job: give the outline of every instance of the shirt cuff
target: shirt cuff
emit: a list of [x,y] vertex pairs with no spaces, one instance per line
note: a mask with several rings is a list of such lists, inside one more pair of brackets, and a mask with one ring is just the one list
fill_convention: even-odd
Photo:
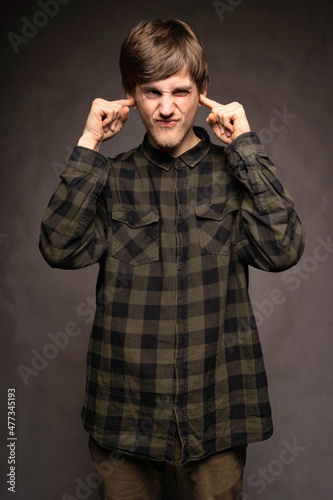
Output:
[[263,147],[260,142],[259,138],[256,132],[252,131],[241,134],[224,149],[226,156],[231,168],[239,166],[239,163],[243,161],[253,155],[257,156],[260,155],[267,156],[265,151]]
[[73,150],[69,159],[69,163],[73,166],[73,162],[77,168],[82,166],[91,168],[91,167],[95,168],[99,168],[105,171],[108,165],[108,158],[98,152],[88,148],[81,146],[76,146]]

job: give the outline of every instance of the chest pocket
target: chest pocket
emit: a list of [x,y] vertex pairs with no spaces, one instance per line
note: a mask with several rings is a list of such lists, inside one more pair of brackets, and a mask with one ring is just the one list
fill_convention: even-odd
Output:
[[225,203],[219,203],[208,205],[198,205],[196,208],[196,218],[199,238],[202,254],[219,254],[226,255],[230,253],[230,249],[233,227],[237,212],[239,209],[239,198],[231,198]]
[[155,261],[159,260],[159,217],[157,212],[150,211],[120,210],[114,210],[112,214],[112,256],[118,259],[126,262],[134,266],[146,264]]

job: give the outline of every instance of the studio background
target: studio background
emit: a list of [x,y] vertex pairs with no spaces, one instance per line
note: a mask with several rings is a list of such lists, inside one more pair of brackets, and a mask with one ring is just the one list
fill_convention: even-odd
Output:
[[[332,160],[332,6],[329,1],[269,1],[225,0],[220,2],[188,0],[114,2],[101,0],[15,1],[1,3],[2,80],[1,143],[1,211],[0,236],[2,329],[0,359],[2,369],[0,402],[1,478],[1,499],[46,500],[99,499],[91,479],[88,435],[82,426],[80,417],[85,385],[85,360],[91,327],[97,266],[75,271],[52,270],[44,261],[38,249],[39,229],[42,213],[59,182],[59,175],[82,132],[93,99],[97,97],[114,100],[122,96],[118,62],[120,46],[127,32],[140,20],[148,18],[179,18],[190,24],[206,47],[211,82],[207,97],[222,103],[237,101],[243,104],[252,129],[258,133],[269,156],[276,166],[278,177],[291,193],[307,234],[305,254],[293,270],[273,274],[251,269],[251,297],[259,328],[268,378],[275,433],[269,440],[249,445],[244,480],[245,500],[331,500],[332,386],[332,264],[333,260],[332,201],[333,189]],[[110,157],[136,146],[142,141],[144,130],[136,111],[131,110],[129,119],[120,134],[102,146],[101,152]],[[16,494],[8,492],[7,389],[16,388]],[[163,500],[178,500],[172,476],[165,476]],[[53,336],[62,331],[69,342],[62,349],[54,347]],[[201,107],[196,124],[206,127],[207,108]],[[53,4],[53,14],[45,14],[42,4]],[[211,132],[212,142],[219,142]]]

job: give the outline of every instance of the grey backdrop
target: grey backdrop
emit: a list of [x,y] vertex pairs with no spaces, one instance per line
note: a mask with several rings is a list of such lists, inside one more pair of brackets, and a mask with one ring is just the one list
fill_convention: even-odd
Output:
[[[278,167],[278,176],[292,194],[307,233],[306,250],[300,263],[291,271],[274,274],[251,270],[251,294],[260,332],[267,370],[275,428],[274,436],[267,441],[250,445],[245,473],[245,500],[331,500],[332,442],[332,267],[333,257],[331,212],[332,206],[332,40],[331,25],[332,7],[329,1],[268,1],[226,0],[218,2],[193,0],[145,1],[59,0],[55,7],[54,0],[2,2],[2,40],[3,48],[1,135],[1,202],[0,249],[2,286],[1,385],[1,499],[38,500],[98,498],[92,479],[87,435],[81,426],[80,415],[85,385],[85,358],[92,322],[93,300],[97,266],[74,272],[50,269],[37,249],[41,215],[59,181],[58,176],[81,133],[92,101],[96,96],[116,100],[122,95],[117,57],[125,33],[142,18],[181,18],[193,27],[205,45],[211,80],[208,96],[222,103],[237,100],[244,105],[252,129],[258,132],[270,157]],[[16,388],[16,494],[8,492],[6,483],[10,450],[7,446],[7,389]],[[102,153],[112,156],[141,142],[144,130],[134,110],[122,133],[102,147]],[[165,476],[164,500],[178,499],[172,478]],[[55,346],[53,335],[63,331],[63,349]],[[200,108],[197,123],[205,126],[206,109]],[[78,335],[70,337],[73,327]]]

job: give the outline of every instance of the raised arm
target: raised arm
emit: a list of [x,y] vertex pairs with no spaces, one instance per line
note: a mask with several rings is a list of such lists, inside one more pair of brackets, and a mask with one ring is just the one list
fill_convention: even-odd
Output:
[[210,111],[210,113],[206,120],[214,133],[220,140],[226,144],[230,144],[234,140],[243,133],[251,131],[243,106],[237,102],[234,102],[224,105],[208,98],[207,96],[200,94],[199,102],[207,107]]
[[303,253],[305,240],[305,233],[300,220],[295,210],[293,200],[289,193],[276,176],[276,168],[266,154],[255,132],[249,132],[241,135],[225,149],[230,171],[238,180],[243,185],[241,209],[239,216],[237,246],[240,258],[252,266],[268,271],[282,271],[291,267],[297,263]]
[[107,184],[109,160],[98,152],[101,144],[115,135],[120,131],[128,117],[129,107],[135,104],[134,99],[113,101],[106,101],[102,99],[96,99],[92,105],[83,134],[73,151],[65,170],[60,176],[61,181],[43,214],[41,227],[39,247],[43,256],[50,266],[71,269],[84,267],[99,261],[107,247],[108,218],[111,211],[111,193]]
[[111,138],[119,132],[128,118],[129,108],[136,105],[134,98],[128,99],[123,99],[115,101],[108,101],[98,98],[93,101],[91,109],[89,114],[87,120],[83,134],[79,140],[78,145],[98,151],[102,143]]
[[242,194],[241,209],[237,218],[235,242],[241,259],[250,265],[268,271],[282,271],[296,264],[304,251],[305,233],[299,218],[294,208],[293,200],[276,176],[276,170],[260,142],[257,134],[250,129],[243,106],[236,102],[224,105],[200,95],[200,102],[208,107],[210,111],[207,121],[218,138],[228,146],[224,150],[228,163],[229,172],[243,185]]

